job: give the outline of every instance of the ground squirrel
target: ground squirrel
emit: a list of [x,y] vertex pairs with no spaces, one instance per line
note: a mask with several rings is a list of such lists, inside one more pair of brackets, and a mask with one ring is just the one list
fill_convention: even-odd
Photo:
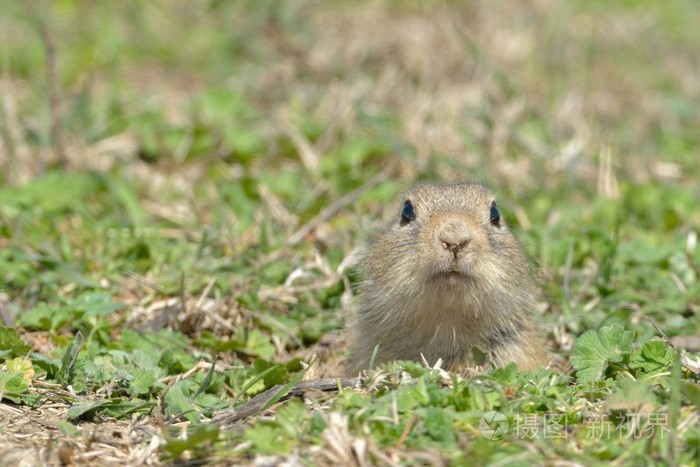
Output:
[[351,373],[368,368],[374,349],[378,346],[375,363],[399,360],[427,361],[431,365],[441,358],[445,369],[467,373],[485,362],[500,366],[514,361],[522,370],[548,365],[549,356],[532,314],[536,307],[539,291],[518,240],[507,228],[491,192],[478,183],[444,185],[420,184],[406,196],[399,218],[375,241],[364,262],[364,281],[361,285],[359,306],[348,319],[350,349],[345,371]]

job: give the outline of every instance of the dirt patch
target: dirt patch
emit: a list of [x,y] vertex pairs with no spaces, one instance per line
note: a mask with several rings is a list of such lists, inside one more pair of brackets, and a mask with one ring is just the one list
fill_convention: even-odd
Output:
[[100,416],[93,422],[70,423],[66,413],[69,408],[68,404],[52,403],[34,409],[24,406],[0,404],[0,416],[2,420],[2,439],[0,443],[0,465],[16,466],[47,465],[82,465],[87,466],[110,465],[151,465],[160,464],[158,446],[164,441],[151,417],[138,417],[131,421],[120,421]]

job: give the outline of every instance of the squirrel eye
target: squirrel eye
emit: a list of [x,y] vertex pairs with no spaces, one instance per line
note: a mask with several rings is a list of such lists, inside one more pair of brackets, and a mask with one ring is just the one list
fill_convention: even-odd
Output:
[[491,224],[497,227],[500,227],[500,213],[495,202],[494,201],[491,205],[490,210],[490,219],[489,219]]
[[409,223],[415,219],[415,214],[413,206],[410,200],[405,200],[401,213],[400,225],[403,226]]

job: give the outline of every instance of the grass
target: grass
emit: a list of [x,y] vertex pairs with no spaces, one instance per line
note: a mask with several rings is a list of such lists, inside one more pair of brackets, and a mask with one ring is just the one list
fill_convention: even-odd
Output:
[[[270,2],[183,2],[13,2],[0,7],[0,179],[0,334],[1,456],[9,464],[19,462],[235,464],[287,461],[311,464],[528,464],[569,460],[577,464],[695,464],[700,451],[698,365],[700,269],[698,187],[700,180],[700,92],[696,82],[700,15],[692,2],[492,2]],[[359,278],[354,252],[400,209],[400,193],[419,180],[456,181],[473,178],[483,181],[499,194],[499,205],[536,265],[548,300],[540,317],[554,351],[571,361],[572,371],[517,372],[512,366],[467,379],[414,363],[396,363],[369,372],[361,387],[283,401],[226,427],[210,423],[211,417],[279,384],[283,389],[324,372],[313,356],[342,357],[342,321]],[[485,437],[501,427],[503,439]]]

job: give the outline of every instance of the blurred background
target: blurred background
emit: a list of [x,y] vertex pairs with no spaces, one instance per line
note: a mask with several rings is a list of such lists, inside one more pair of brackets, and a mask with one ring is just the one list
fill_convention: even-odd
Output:
[[[0,1],[0,393],[4,436],[0,458],[67,464],[71,461],[141,465],[190,451],[205,458],[215,444],[220,462],[252,462],[251,453],[320,453],[326,434],[346,433],[342,443],[331,437],[328,446],[346,446],[346,462],[361,462],[353,450],[376,444],[390,454],[376,458],[437,464],[474,457],[502,463],[578,456],[578,461],[678,462],[664,442],[627,436],[612,442],[588,436],[584,416],[632,408],[667,413],[680,408],[680,389],[668,390],[672,356],[650,319],[679,346],[700,350],[700,8],[695,0],[93,0]],[[397,221],[404,191],[416,182],[479,180],[497,192],[500,211],[522,241],[547,297],[541,308],[543,327],[553,351],[569,358],[574,340],[587,330],[621,322],[613,341],[588,347],[602,375],[609,361],[637,358],[630,368],[609,364],[613,378],[587,385],[561,374],[516,383],[513,368],[487,375],[489,383],[465,380],[430,385],[431,405],[421,411],[412,383],[379,391],[345,391],[335,402],[291,402],[278,410],[279,424],[266,415],[221,438],[217,427],[201,420],[275,386],[318,376],[312,354],[344,355],[340,336],[344,312],[354,304],[358,252],[385,223]],[[539,411],[569,414],[571,450],[544,438],[497,444],[478,435],[478,414],[494,407],[509,414]],[[669,439],[686,442],[682,451],[688,460],[698,445],[697,411],[687,404]],[[698,406],[697,385],[683,385]]]
[[[232,333],[241,328],[261,329],[267,357],[312,343],[338,324],[338,310],[348,303],[350,287],[343,262],[376,228],[397,215],[401,193],[418,180],[480,180],[499,193],[504,211],[539,268],[551,303],[551,317],[564,335],[600,325],[612,317],[630,320],[643,309],[680,331],[697,312],[696,283],[700,123],[700,11],[695,1],[435,1],[203,1],[169,0],[105,2],[35,0],[0,4],[0,270],[5,278],[6,323],[14,320],[18,310],[85,290],[106,290],[128,307],[122,317],[129,323],[142,318],[135,310],[174,309],[180,320],[151,323],[154,327],[172,324],[187,333]],[[218,314],[237,323],[229,329],[206,314],[189,320],[169,300],[182,294],[194,301],[203,291],[217,303]]]

